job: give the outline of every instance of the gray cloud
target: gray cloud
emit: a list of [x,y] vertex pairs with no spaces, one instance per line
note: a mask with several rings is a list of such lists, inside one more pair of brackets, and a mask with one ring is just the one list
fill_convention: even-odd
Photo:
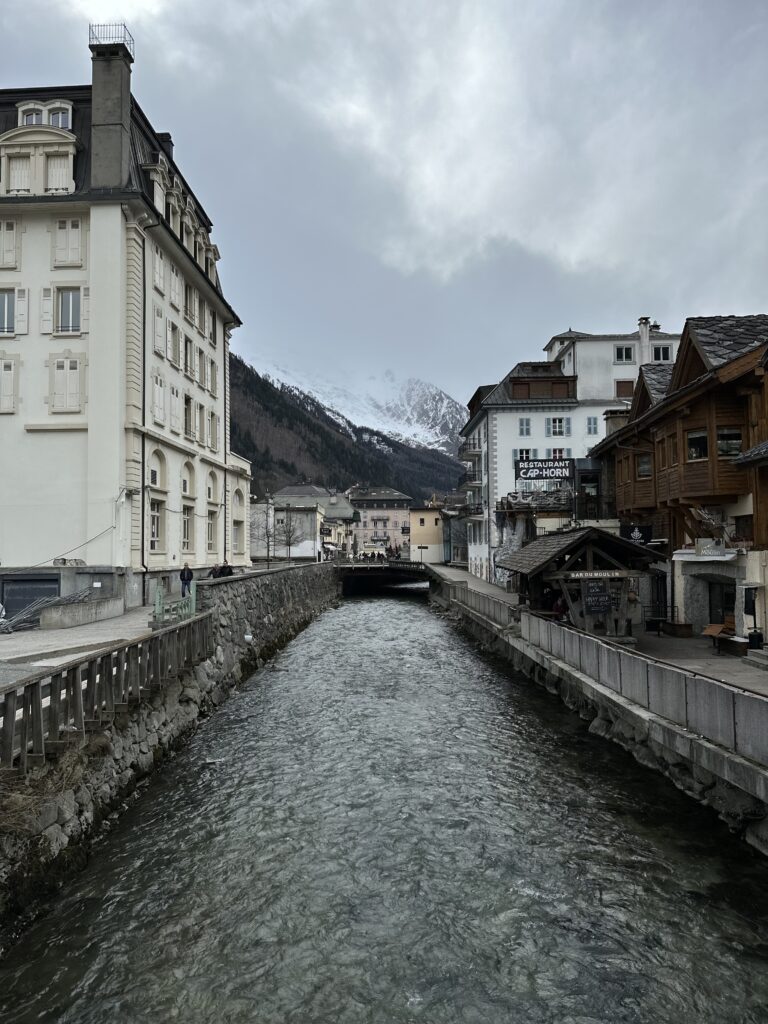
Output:
[[5,43],[4,85],[88,81],[87,21],[124,13],[138,42],[133,91],[157,128],[173,131],[179,160],[215,223],[226,290],[246,323],[236,344],[245,356],[300,360],[353,377],[389,367],[427,377],[463,398],[570,324],[585,330],[631,329],[639,314],[655,315],[671,330],[688,314],[765,311],[768,247],[765,219],[768,167],[764,104],[768,89],[768,10],[763,2],[711,0],[630,4],[581,0],[452,0],[284,0],[260,3],[147,0],[114,6],[80,0],[67,14],[51,2],[7,0],[0,15]]

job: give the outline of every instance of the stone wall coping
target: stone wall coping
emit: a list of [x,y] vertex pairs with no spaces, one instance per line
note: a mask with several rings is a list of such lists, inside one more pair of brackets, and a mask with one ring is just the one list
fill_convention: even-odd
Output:
[[198,587],[204,587],[224,585],[280,573],[311,569],[315,571],[335,567],[335,563],[331,561],[320,563],[314,562],[266,569],[241,572],[235,571],[232,576],[228,576],[216,578],[198,578],[194,581]]

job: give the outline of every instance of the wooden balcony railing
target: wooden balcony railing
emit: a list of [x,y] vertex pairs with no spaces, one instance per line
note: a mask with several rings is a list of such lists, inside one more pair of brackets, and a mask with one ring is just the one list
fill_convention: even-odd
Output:
[[37,671],[0,687],[0,766],[4,768],[18,767],[23,773],[83,741],[88,733],[101,730],[114,721],[115,716],[139,704],[146,691],[160,691],[168,682],[213,654],[212,613],[206,612],[137,640],[82,655],[62,665]]

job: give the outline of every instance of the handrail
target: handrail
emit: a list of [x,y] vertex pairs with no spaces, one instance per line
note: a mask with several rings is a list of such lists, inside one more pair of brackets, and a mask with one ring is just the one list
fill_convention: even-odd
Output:
[[117,714],[140,702],[143,690],[162,690],[166,682],[210,656],[213,649],[213,612],[208,612],[119,644],[114,644],[81,654],[61,664],[37,670],[3,686],[0,695],[2,722],[0,729],[0,767],[11,768],[17,762],[24,774],[34,765],[42,765],[47,757],[55,756],[73,743],[84,742],[86,733],[103,729],[113,722]]

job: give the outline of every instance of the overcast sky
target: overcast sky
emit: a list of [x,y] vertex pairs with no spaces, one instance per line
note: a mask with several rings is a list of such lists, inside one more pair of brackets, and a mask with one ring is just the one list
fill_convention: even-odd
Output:
[[658,318],[666,330],[680,329],[687,315],[768,312],[768,3],[761,0],[229,0],[70,1],[2,0],[2,86],[88,83],[87,21],[124,17],[137,42],[132,90],[157,130],[172,132],[179,164],[213,221],[225,293],[244,320],[233,347],[255,364],[283,361],[348,380],[387,369],[433,381],[464,402],[478,384],[498,380],[519,358],[538,358],[548,337],[571,326],[586,331],[633,330],[640,314]]

